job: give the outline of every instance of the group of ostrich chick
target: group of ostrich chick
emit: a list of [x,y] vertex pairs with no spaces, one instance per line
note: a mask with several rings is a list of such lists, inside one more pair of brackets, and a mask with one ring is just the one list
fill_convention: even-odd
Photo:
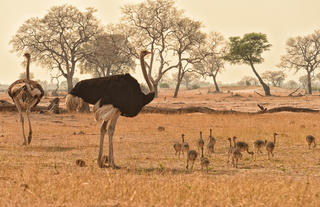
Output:
[[[276,144],[276,138],[279,133],[273,132],[273,141],[263,140],[258,139],[254,141],[253,146],[255,150],[255,153],[253,151],[249,151],[249,146],[247,142],[241,141],[237,141],[237,137],[233,135],[233,138],[229,137],[227,139],[229,142],[228,156],[227,163],[229,163],[231,157],[232,162],[232,166],[236,168],[238,167],[238,162],[242,157],[242,153],[246,152],[252,156],[255,154],[263,154],[261,149],[265,147],[269,159],[274,156],[274,151]],[[186,169],[189,170],[189,162],[191,162],[191,171],[193,168],[194,163],[198,156],[198,152],[194,149],[190,149],[189,143],[185,142],[185,136],[186,135],[182,134],[182,143],[176,141],[173,146],[176,155],[180,158],[180,153],[186,153],[187,158],[187,162]],[[210,162],[209,158],[204,156],[204,149],[205,143],[202,136],[202,131],[200,131],[200,137],[196,143],[199,152],[201,149],[200,165],[202,171],[205,167],[208,173],[208,169]],[[207,144],[207,152],[210,157],[214,152],[216,140],[212,135],[212,128],[210,130],[209,140]],[[307,135],[306,138],[309,150],[310,149],[312,144],[314,149],[316,146],[315,137],[311,135]]]
[[[136,116],[141,110],[146,105],[154,99],[155,93],[154,88],[146,71],[145,56],[152,53],[143,49],[140,53],[139,58],[142,72],[149,89],[149,94],[143,93],[137,80],[133,78],[130,74],[126,74],[114,75],[106,77],[94,78],[83,80],[77,83],[73,89],[69,92],[68,96],[81,98],[85,102],[94,105],[93,110],[95,120],[101,122],[100,135],[100,142],[97,163],[100,168],[111,167],[115,169],[120,168],[114,163],[113,148],[113,136],[116,124],[119,116],[132,117]],[[32,108],[36,106],[44,95],[44,91],[40,84],[30,79],[29,70],[31,55],[28,53],[23,54],[27,60],[26,73],[26,78],[17,80],[9,86],[8,93],[18,109],[22,129],[23,143],[26,146],[30,144],[32,139],[32,129],[29,115]],[[237,142],[235,137],[233,137],[233,146],[230,138],[228,138],[230,145],[228,155],[228,163],[231,156],[232,158],[232,163],[236,168],[238,161],[242,156],[242,152],[246,151],[253,156],[254,153],[249,151],[247,142]],[[187,170],[191,161],[192,164],[191,169],[193,168],[194,162],[198,156],[198,152],[194,150],[190,150],[188,143],[184,142],[184,136],[182,133],[182,143],[175,143],[174,148],[178,154],[186,152],[187,156]],[[261,152],[261,148],[265,145],[268,152],[268,156],[273,155],[273,151],[275,147],[277,133],[274,133],[274,141],[270,142],[258,140],[254,143],[257,153]],[[204,156],[203,152],[204,146],[204,142],[202,136],[202,132],[200,132],[200,138],[198,141],[198,151],[201,150],[201,168],[205,167],[208,172],[208,167],[210,162],[208,158]],[[210,129],[209,143],[206,146],[210,155],[214,152],[216,141],[212,134],[212,130]],[[104,138],[106,133],[108,133],[109,143],[109,156],[103,155],[103,150]],[[26,112],[29,130],[27,139],[24,127],[24,112]],[[311,135],[306,137],[309,147],[313,143],[315,145],[315,138]],[[84,165],[82,162],[77,165]]]

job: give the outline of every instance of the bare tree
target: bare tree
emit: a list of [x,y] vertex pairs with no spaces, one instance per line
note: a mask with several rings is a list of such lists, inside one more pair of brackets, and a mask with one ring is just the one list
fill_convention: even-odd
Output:
[[148,49],[152,52],[150,58],[146,63],[148,69],[147,73],[155,89],[155,95],[157,98],[158,92],[158,86],[159,82],[165,73],[179,66],[173,65],[170,60],[173,54],[169,46],[170,37],[172,33],[172,28],[173,22],[184,12],[176,10],[173,0],[145,0],[147,1],[137,4],[131,4],[125,5],[122,9],[123,16],[122,19],[122,23],[127,25],[130,27],[124,27],[127,33],[131,33],[132,34],[129,39],[134,46],[134,48],[129,49],[130,54],[136,56],[138,59],[138,51],[144,49]]
[[293,38],[288,39],[287,43],[286,54],[281,57],[281,61],[279,66],[288,69],[292,69],[296,72],[301,70],[305,70],[306,74],[307,88],[307,93],[312,94],[312,86],[311,88],[312,80],[312,75],[315,70],[319,67],[320,59],[320,29],[311,34],[306,36],[300,36]]
[[104,77],[117,74],[126,73],[130,70],[134,70],[135,66],[135,62],[131,56],[127,54],[123,48],[126,48],[129,44],[126,36],[121,34],[114,33],[111,24],[108,28],[107,32],[103,34],[96,37],[95,40],[85,46],[86,53],[85,58],[83,58],[80,65],[81,73],[90,73],[97,77]]
[[220,90],[217,81],[217,75],[223,70],[224,66],[224,61],[223,57],[226,55],[227,49],[226,43],[223,36],[220,34],[215,32],[211,32],[209,35],[205,45],[206,56],[198,63],[194,65],[194,69],[200,74],[205,77],[207,76],[212,77],[215,86],[216,92],[220,92]]
[[205,42],[206,37],[205,33],[201,32],[201,23],[197,21],[192,20],[186,17],[184,17],[176,20],[173,25],[173,30],[172,32],[170,46],[174,52],[174,54],[177,54],[177,65],[178,65],[177,81],[175,90],[173,98],[177,98],[181,82],[184,76],[188,72],[192,72],[192,65],[198,62],[202,59],[203,55],[198,51]]
[[52,95],[54,96],[58,96],[58,91],[60,86],[60,82],[59,78],[63,75],[58,71],[58,73],[53,75],[52,73],[50,74],[51,78],[51,81],[49,81],[53,84],[55,79],[56,83],[56,86],[54,90],[52,91]]
[[274,86],[280,87],[281,83],[282,84],[286,77],[286,74],[282,71],[266,71],[261,75],[262,79],[270,83]]
[[68,91],[72,90],[72,79],[76,69],[76,64],[85,57],[83,46],[93,39],[98,34],[102,31],[99,26],[99,22],[94,15],[95,10],[92,8],[88,8],[83,12],[80,11],[75,7],[69,5],[53,6],[46,15],[42,18],[37,17],[26,20],[22,26],[18,30],[10,42],[12,44],[14,52],[21,53],[28,51],[35,57],[35,61],[39,64],[50,70],[58,70],[67,81],[68,85]]

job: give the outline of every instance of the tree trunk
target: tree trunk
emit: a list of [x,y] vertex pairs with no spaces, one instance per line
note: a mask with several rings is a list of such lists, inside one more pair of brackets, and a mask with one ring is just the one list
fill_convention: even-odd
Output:
[[177,82],[174,94],[173,98],[177,98],[178,96],[178,94],[180,87],[182,79],[183,78],[179,79],[178,78]]
[[212,76],[213,78],[213,79],[215,86],[216,92],[219,93],[220,91],[219,87],[216,80],[216,76]]
[[250,63],[252,69],[254,73],[258,79],[261,85],[262,85],[266,96],[271,96],[270,89],[270,87],[266,84],[264,82],[260,76],[255,69],[254,65],[252,64],[254,63]]
[[158,82],[156,83],[152,83],[154,87],[155,97],[156,99],[158,96],[158,92],[159,94],[158,87]]
[[307,92],[308,94],[312,94],[312,90],[311,79],[311,72],[308,72],[307,75]]
[[179,56],[179,62],[178,66],[179,65],[178,69],[177,82],[173,98],[177,98],[178,96],[178,94],[181,82],[184,74],[181,73],[182,68],[181,57],[181,53]]
[[67,84],[68,92],[70,92],[73,87],[73,82],[72,77],[68,76],[70,77],[67,77]]
[[186,89],[189,89],[190,85],[190,80],[186,80],[185,78],[185,81]]

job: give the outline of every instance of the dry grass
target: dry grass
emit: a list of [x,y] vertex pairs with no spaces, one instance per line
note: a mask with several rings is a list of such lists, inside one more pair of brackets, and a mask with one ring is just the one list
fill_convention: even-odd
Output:
[[[141,114],[134,118],[119,118],[114,138],[115,162],[123,168],[119,170],[99,169],[96,160],[98,152],[99,134],[100,125],[94,122],[92,114],[64,114],[60,115],[32,114],[34,137],[30,146],[26,147],[21,146],[22,140],[20,125],[17,113],[0,112],[0,206],[320,206],[320,147],[309,150],[304,136],[311,133],[319,141],[320,129],[320,114],[286,113],[255,115],[208,115],[199,113],[179,115]],[[213,133],[217,140],[216,153],[210,157],[209,173],[200,170],[200,162],[198,158],[192,173],[185,170],[186,161],[185,157],[179,159],[174,155],[173,142],[181,140],[181,133],[185,133],[185,139],[191,145],[191,149],[198,149],[195,144],[202,129],[205,142],[208,143],[209,128],[213,128]],[[238,169],[233,168],[227,161],[228,142],[225,138],[235,135],[241,140],[249,142],[252,150],[254,139],[272,139],[273,132],[281,133],[276,144],[275,157],[269,161],[263,148],[264,154],[257,157],[256,162],[247,154],[240,160]],[[78,158],[86,161],[86,167],[78,167],[75,162]],[[159,126],[165,127],[165,131],[158,131]],[[105,153],[108,144],[106,138]],[[239,100],[239,104],[245,104]]]

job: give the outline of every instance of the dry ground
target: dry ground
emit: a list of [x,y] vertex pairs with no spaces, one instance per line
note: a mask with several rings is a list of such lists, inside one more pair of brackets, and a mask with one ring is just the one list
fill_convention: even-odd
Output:
[[[21,129],[17,112],[0,112],[0,206],[320,206],[320,146],[308,151],[305,136],[312,133],[319,142],[320,128],[320,114],[294,113],[286,113],[251,115],[211,115],[198,113],[177,115],[141,114],[134,118],[119,118],[114,138],[115,155],[116,163],[122,167],[121,170],[99,169],[96,162],[99,139],[99,124],[93,122],[93,114],[65,114],[57,115],[32,113],[34,137],[31,146],[22,147]],[[181,98],[173,99],[162,95],[151,104],[172,106],[197,105],[205,104],[213,107],[217,103],[224,107],[232,107],[236,105],[243,109],[257,110],[256,103],[264,103],[269,107],[281,103],[318,109],[320,105],[315,105],[320,99],[317,95],[297,98],[278,97],[262,98],[252,94],[229,98],[230,94],[207,94],[203,89],[196,91],[183,91]],[[173,142],[180,141],[181,133],[186,134],[186,141],[195,149],[200,129],[204,132],[205,142],[211,127],[217,140],[216,152],[210,159],[209,173],[201,171],[198,158],[193,172],[185,171],[186,157],[179,158],[174,155]],[[241,140],[249,142],[252,150],[252,144],[255,139],[272,139],[273,132],[281,133],[276,144],[275,157],[269,161],[265,152],[254,161],[249,155],[245,153],[237,170],[227,163],[227,137],[235,135]],[[75,165],[77,159],[84,159],[88,166],[82,168]],[[164,132],[157,131],[158,126],[166,127]],[[203,96],[195,95],[202,92]],[[106,138],[105,151],[108,143]],[[7,99],[6,95],[0,97]],[[170,93],[166,90],[163,94]]]

